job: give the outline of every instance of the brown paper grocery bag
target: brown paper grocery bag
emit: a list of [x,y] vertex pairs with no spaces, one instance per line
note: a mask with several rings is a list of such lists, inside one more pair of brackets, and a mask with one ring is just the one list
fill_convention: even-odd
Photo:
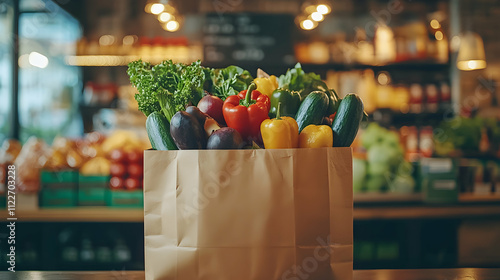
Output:
[[144,209],[145,213],[145,265],[146,279],[202,280],[297,280],[301,279],[318,280],[352,280],[352,161],[350,148],[321,148],[317,149],[257,150],[194,150],[172,151],[145,151]]

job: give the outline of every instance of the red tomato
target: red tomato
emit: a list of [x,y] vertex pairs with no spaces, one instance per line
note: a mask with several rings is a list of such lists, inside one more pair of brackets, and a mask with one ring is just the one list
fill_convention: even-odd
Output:
[[117,163],[115,162],[111,164],[110,169],[110,173],[112,176],[119,177],[124,177],[124,176],[126,173],[126,167],[124,164],[120,163]]
[[141,151],[132,151],[128,153],[127,152],[126,156],[129,163],[135,163],[143,165],[143,152]]
[[124,180],[122,178],[118,177],[112,177],[110,180],[110,187],[112,190],[123,189],[124,187]]
[[112,162],[122,162],[126,160],[126,154],[123,150],[117,149],[113,150],[112,150],[110,154],[110,158]]
[[130,177],[125,180],[125,188],[129,190],[133,190],[138,189],[141,187],[142,183],[142,181],[141,181],[136,178]]
[[130,164],[128,167],[128,174],[130,177],[141,178],[143,175],[143,168],[141,165],[137,164]]

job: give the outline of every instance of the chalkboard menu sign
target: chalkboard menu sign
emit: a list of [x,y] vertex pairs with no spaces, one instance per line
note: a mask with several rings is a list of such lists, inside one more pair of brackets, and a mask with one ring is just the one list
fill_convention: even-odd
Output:
[[204,64],[217,66],[238,65],[244,66],[249,65],[258,65],[262,66],[271,65],[290,65],[295,61],[291,36],[291,29],[294,23],[292,15],[284,14],[229,14],[207,14],[205,20],[203,41],[204,49]]

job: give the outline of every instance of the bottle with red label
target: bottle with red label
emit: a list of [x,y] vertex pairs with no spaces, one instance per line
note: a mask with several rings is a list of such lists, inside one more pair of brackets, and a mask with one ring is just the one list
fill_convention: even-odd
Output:
[[436,85],[434,84],[427,84],[426,87],[426,110],[431,113],[434,113],[438,111],[439,103],[439,98],[438,89]]
[[424,97],[422,85],[415,83],[410,85],[410,112],[413,113],[421,113],[422,111],[423,97]]
[[432,157],[434,150],[433,134],[433,130],[431,126],[425,126],[420,129],[420,138],[419,145],[420,155],[423,157]]
[[404,139],[404,145],[406,153],[406,156],[405,156],[408,161],[413,162],[418,161],[419,157],[419,148],[418,135],[418,131],[416,126],[411,126],[409,127],[404,127],[401,129],[402,139]]

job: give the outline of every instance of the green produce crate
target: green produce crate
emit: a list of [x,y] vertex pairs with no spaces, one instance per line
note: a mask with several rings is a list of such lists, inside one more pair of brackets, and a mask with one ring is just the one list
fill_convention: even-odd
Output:
[[55,171],[51,171],[43,170],[41,173],[41,181],[42,185],[47,187],[51,187],[51,184],[63,183],[68,184],[76,184],[78,181],[78,171],[73,170]]
[[61,207],[59,208],[68,207],[72,207],[77,206],[77,193],[76,189],[42,189],[40,193],[40,207],[48,208],[49,207]]
[[110,176],[89,176],[79,175],[78,192],[78,205],[83,206],[106,206],[106,192],[109,186]]
[[113,207],[118,207],[143,208],[143,190],[136,190],[132,191],[122,190],[109,190],[109,188],[106,192],[106,205]]
[[448,158],[426,158],[421,160],[421,173],[420,173],[422,188],[424,195],[424,201],[431,203],[454,203],[458,201],[459,187],[457,180],[458,176],[458,162],[456,159]]
[[78,171],[69,170],[65,171],[59,171],[55,172],[51,171],[41,171],[41,188],[39,202],[40,207],[72,207],[77,206],[77,197],[78,175]]

